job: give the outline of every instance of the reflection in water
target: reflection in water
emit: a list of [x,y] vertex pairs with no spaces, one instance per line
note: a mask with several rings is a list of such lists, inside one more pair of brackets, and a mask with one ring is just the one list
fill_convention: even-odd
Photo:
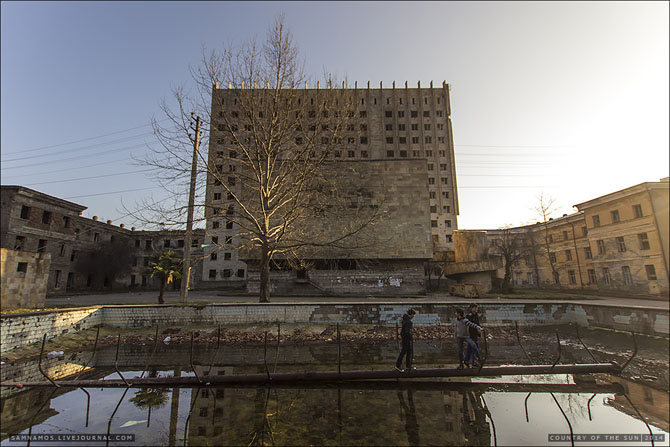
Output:
[[400,419],[405,421],[405,428],[409,445],[413,446],[417,446],[420,444],[419,439],[419,426],[417,420],[413,397],[413,391],[409,389],[407,390],[408,404],[405,403],[402,391],[398,391],[397,395],[401,406]]
[[[1,405],[2,445],[23,445],[7,440],[8,433],[135,433],[137,445],[407,445],[494,445],[547,444],[547,433],[569,433],[568,425],[548,392],[552,390],[576,433],[645,433],[646,428],[635,410],[622,395],[591,389],[584,383],[578,391],[564,392],[559,389],[525,388],[472,382],[492,382],[492,378],[476,378],[471,381],[453,383],[416,381],[386,382],[385,386],[373,388],[369,383],[296,388],[263,387],[133,388],[126,390],[86,388],[92,401],[90,415],[86,408],[87,396],[75,388],[34,388],[3,395]],[[218,351],[206,350],[195,356],[196,372],[223,375],[265,372],[262,353],[249,347],[233,349],[221,347]],[[668,432],[668,393],[636,383],[609,377],[603,380],[622,382],[627,395],[656,433]],[[337,348],[332,345],[282,346],[277,370],[282,371],[332,369],[337,363]],[[361,369],[360,359],[364,358],[376,368],[391,368],[397,354],[393,343],[362,346],[357,351],[348,345],[343,351],[343,369]],[[189,365],[188,354],[158,350],[149,366],[150,377],[194,375],[190,368],[174,368],[175,364]],[[118,377],[113,371],[114,352],[100,350],[96,356],[94,369],[83,374],[88,378]],[[128,350],[121,358],[125,376],[132,377],[146,369],[148,352]],[[444,345],[425,343],[416,347],[424,366],[437,365],[449,356]],[[571,375],[536,377],[505,377],[499,381],[522,383],[539,382],[575,385]],[[524,409],[527,405],[530,418],[526,424]],[[91,356],[82,354],[83,363]]]

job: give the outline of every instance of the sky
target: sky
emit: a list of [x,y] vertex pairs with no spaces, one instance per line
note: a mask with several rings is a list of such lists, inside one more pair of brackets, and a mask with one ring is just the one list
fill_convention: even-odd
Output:
[[21,185],[89,207],[83,214],[132,226],[136,222],[124,211],[148,196],[159,201],[163,191],[147,177],[146,167],[138,166],[131,156],[141,157],[149,146],[158,147],[149,124],[151,117],[163,119],[159,106],[172,87],[190,82],[189,67],[197,65],[203,44],[212,49],[224,43],[240,44],[255,37],[261,41],[274,18],[282,12],[306,61],[307,72],[317,78],[326,70],[352,82],[391,85],[442,83],[445,79],[450,85],[461,229],[483,229],[537,222],[537,197],[541,194],[555,199],[555,216],[575,212],[573,205],[640,183],[669,176],[669,2],[170,2],[1,2],[0,178],[3,185]]

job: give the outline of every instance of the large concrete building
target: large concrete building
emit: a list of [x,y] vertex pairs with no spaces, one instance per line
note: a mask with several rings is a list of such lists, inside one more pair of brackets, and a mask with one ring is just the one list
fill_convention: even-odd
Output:
[[[575,205],[579,212],[553,219],[547,222],[501,230],[486,230],[491,246],[491,253],[501,254],[505,237],[509,241],[518,237],[517,250],[522,251],[512,268],[514,287],[558,287],[570,289],[584,289],[604,291],[622,291],[640,294],[669,295],[669,234],[668,209],[670,184],[667,177],[657,182],[646,182]],[[500,269],[497,276],[502,277],[504,269]]]
[[[383,197],[391,217],[380,223],[380,233],[395,234],[394,240],[379,252],[339,254],[329,253],[319,256],[331,259],[375,261],[376,265],[372,270],[354,272],[338,269],[327,272],[314,268],[307,274],[314,286],[325,291],[361,291],[368,283],[395,282],[401,273],[406,284],[415,284],[404,292],[423,290],[423,262],[431,258],[443,258],[453,250],[453,230],[457,228],[458,202],[455,168],[449,87],[446,83],[436,89],[431,82],[429,88],[396,87],[394,82],[391,88],[368,88],[337,89],[338,93],[356,106],[332,154],[332,161],[357,166],[362,184],[367,181],[376,196]],[[206,199],[207,218],[205,258],[202,281],[213,285],[240,284],[249,280],[250,290],[254,290],[258,274],[237,249],[239,229],[238,224],[226,219],[225,210],[231,205],[226,189],[221,183],[221,178],[234,181],[235,174],[225,174],[218,179],[209,172]],[[247,122],[243,119],[248,112],[237,102],[242,90],[230,88],[215,88],[213,92],[211,132],[209,142],[209,163],[223,172],[234,172],[239,143],[230,138],[230,128],[236,128],[237,124],[220,125],[215,121],[225,115],[227,120],[242,119],[239,123],[240,132]],[[320,112],[312,110],[313,99],[319,95],[319,89],[297,89],[304,110],[296,112],[318,117]],[[412,265],[411,274],[401,265],[403,258]],[[305,274],[295,271],[273,274],[279,276]],[[416,225],[405,227],[401,222],[411,222]],[[349,288],[335,284],[350,283]]]

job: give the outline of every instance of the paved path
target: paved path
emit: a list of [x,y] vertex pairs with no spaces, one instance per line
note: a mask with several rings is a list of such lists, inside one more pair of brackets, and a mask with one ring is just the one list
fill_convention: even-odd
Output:
[[[322,302],[339,303],[384,302],[449,303],[466,303],[475,301],[481,304],[506,302],[525,303],[550,303],[567,302],[575,304],[582,304],[631,307],[636,308],[650,308],[669,311],[670,301],[639,298],[603,297],[594,297],[590,299],[539,299],[517,298],[512,299],[494,298],[486,298],[470,299],[442,294],[431,294],[426,296],[396,297],[328,297],[289,297],[283,296],[271,297],[271,303],[309,303]],[[70,304],[74,306],[89,306],[107,304],[157,304],[158,291],[145,291],[143,292],[60,296],[46,299],[45,307],[60,306]],[[258,303],[258,298],[254,296],[232,295],[220,295],[220,291],[190,291],[189,296],[189,302],[198,304],[207,303]],[[165,292],[164,298],[166,303],[179,303],[179,292]]]

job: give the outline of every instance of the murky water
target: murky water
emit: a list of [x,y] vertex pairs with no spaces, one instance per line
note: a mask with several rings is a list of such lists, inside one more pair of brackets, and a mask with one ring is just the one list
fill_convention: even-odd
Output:
[[[275,387],[122,388],[53,389],[35,388],[3,395],[1,415],[3,446],[34,445],[187,445],[191,446],[224,445],[570,445],[570,441],[560,442],[550,441],[549,435],[601,435],[600,442],[575,442],[575,445],[653,445],[649,442],[616,442],[605,435],[648,437],[650,431],[665,438],[654,445],[668,445],[668,392],[634,382],[607,376],[599,376],[597,384],[567,375],[459,379],[455,382],[431,380],[390,382],[373,387],[363,384],[322,385],[301,388]],[[153,356],[145,347],[123,347],[119,363],[125,377],[140,376],[148,362],[147,373],[153,376],[192,376],[188,346],[162,346]],[[247,346],[215,350],[205,346],[195,351],[194,360],[198,373],[207,372],[212,364],[212,374],[239,374],[264,371],[263,346]],[[268,354],[271,371],[277,361],[277,371],[332,370],[337,366],[336,347],[331,344],[307,344],[299,346],[282,346],[279,355],[271,349]],[[397,352],[395,342],[350,346],[343,352],[343,369],[389,369]],[[14,442],[8,434],[102,434],[135,435],[135,442]],[[416,345],[418,366],[439,366],[453,358],[453,344],[446,342],[424,342]],[[119,378],[113,369],[115,350],[108,348],[97,353],[91,370],[84,374],[93,378]],[[84,352],[80,358],[70,358],[68,362],[80,366],[91,355]],[[22,372],[25,378],[34,372],[34,365],[26,365]],[[625,393],[617,393],[610,383],[620,383]],[[566,348],[563,359],[570,363],[570,352]],[[505,360],[505,353],[499,353],[498,364]]]

